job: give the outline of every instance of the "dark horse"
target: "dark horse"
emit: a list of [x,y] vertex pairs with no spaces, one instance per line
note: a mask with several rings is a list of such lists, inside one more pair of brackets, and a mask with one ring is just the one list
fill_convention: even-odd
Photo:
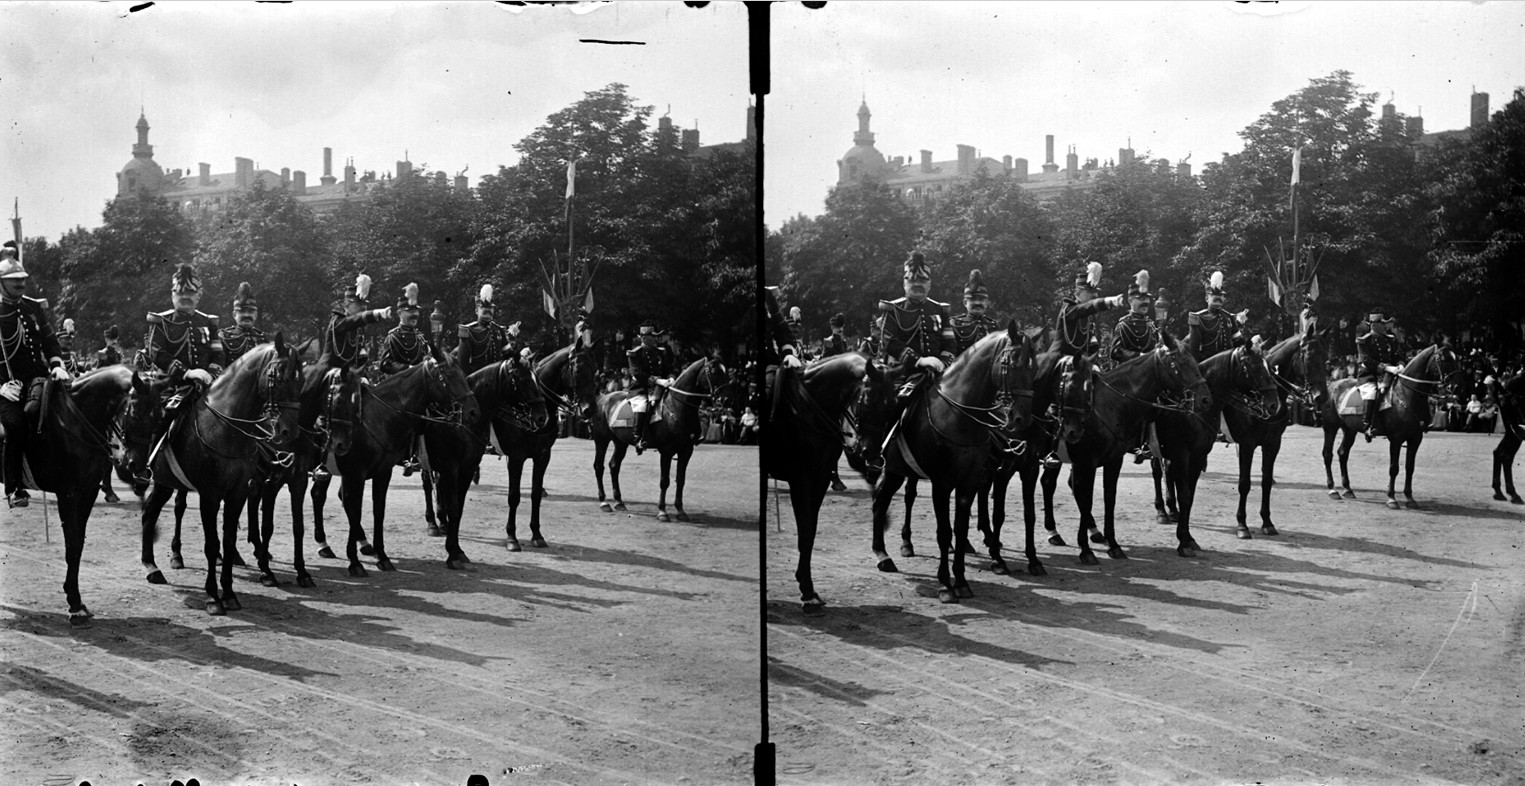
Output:
[[[689,521],[681,505],[687,467],[696,443],[699,426],[699,404],[725,382],[725,369],[718,360],[707,358],[694,361],[683,370],[654,407],[644,435],[647,446],[659,452],[661,464],[658,521],[671,521],[667,512],[666,501],[672,458],[678,457],[674,503],[677,521]],[[633,425],[615,417],[629,396],[628,391],[616,391],[598,396],[590,420],[590,429],[595,445],[594,467],[600,509],[606,512],[626,510],[619,484],[619,471],[628,447],[633,441]],[[605,454],[612,441],[615,450],[609,464],[613,504],[606,501],[603,479]]]
[[[1162,333],[1159,347],[1096,376],[1097,384],[1092,407],[1083,436],[1067,448],[1072,464],[1070,483],[1080,514],[1079,543],[1081,563],[1091,565],[1099,564],[1085,536],[1090,529],[1094,541],[1106,544],[1110,558],[1125,559],[1127,555],[1115,539],[1114,520],[1117,482],[1123,460],[1150,412],[1176,410],[1199,417],[1202,410],[1212,405],[1212,398],[1196,362],[1182,344],[1168,333]],[[1104,527],[1098,538],[1092,508],[1096,468],[1103,469]],[[1179,555],[1192,556],[1198,547],[1182,519],[1177,531]],[[1180,403],[1165,405],[1156,402],[1164,393]]]
[[[897,568],[885,550],[885,532],[888,527],[888,507],[895,493],[906,478],[913,475],[931,480],[939,550],[939,600],[948,604],[973,595],[964,574],[964,550],[953,545],[966,543],[970,509],[976,494],[989,483],[993,444],[1029,426],[1033,401],[1034,345],[1011,321],[1006,330],[988,334],[955,359],[938,381],[908,405],[884,449],[884,468],[873,491],[873,548],[880,571],[895,572]],[[949,501],[955,493],[957,506],[950,521]],[[949,552],[954,552],[950,571]]]
[[[1525,407],[1525,375],[1518,375],[1506,382],[1498,398],[1500,418],[1503,424],[1503,437],[1493,452],[1492,485],[1494,492],[1493,500],[1501,501],[1506,499],[1504,491],[1508,492],[1508,500],[1515,504],[1525,504],[1525,500],[1516,491],[1513,479],[1512,464],[1525,434],[1525,418],[1521,415]],[[1501,490],[1500,481],[1501,474],[1505,485]]]
[[[373,385],[361,385],[359,411],[350,435],[350,448],[344,455],[332,457],[328,470],[341,477],[340,497],[350,526],[346,552],[349,574],[355,578],[368,575],[359,558],[359,544],[365,539],[361,519],[365,482],[370,480],[373,512],[373,548],[379,570],[392,571],[396,568],[385,552],[384,527],[387,492],[395,465],[411,450],[411,436],[421,423],[466,423],[476,421],[482,415],[462,368],[432,344],[430,357]],[[324,542],[320,502],[325,498],[331,478],[318,478],[313,484],[315,538]],[[445,410],[442,414],[428,414],[436,408]]]
[[777,403],[762,431],[762,455],[768,477],[788,483],[798,539],[799,559],[795,575],[800,587],[803,609],[806,614],[823,614],[826,603],[815,591],[811,574],[811,562],[820,509],[834,469],[843,448],[843,420],[869,375],[881,375],[865,353],[851,352],[816,361],[801,371],[778,369],[773,395]]
[[49,382],[45,387],[45,403],[40,412],[40,432],[27,441],[26,464],[37,490],[55,493],[65,546],[66,572],[64,586],[72,626],[90,627],[92,615],[81,599],[78,577],[88,521],[100,489],[100,484],[114,459],[111,447],[116,418],[133,391],[147,391],[149,386],[125,365],[111,365],[85,374],[68,383]]
[[[548,421],[545,397],[531,370],[515,356],[477,370],[466,379],[482,415],[469,420],[427,422],[423,429],[429,468],[423,477],[438,476],[433,486],[438,499],[438,516],[446,542],[446,568],[459,569],[470,562],[459,544],[459,531],[468,490],[479,467],[493,428],[501,430],[509,424],[524,433],[533,432]],[[499,453],[512,456],[510,439],[499,437]]]
[[[1407,444],[1404,491],[1406,508],[1419,508],[1412,495],[1412,480],[1416,453],[1424,435],[1423,424],[1428,417],[1428,400],[1431,395],[1453,384],[1452,380],[1465,375],[1448,342],[1434,344],[1422,350],[1409,362],[1389,387],[1374,421],[1389,441],[1390,463],[1386,506],[1396,511],[1400,507],[1395,497],[1395,487],[1399,466],[1400,451]],[[1343,397],[1359,384],[1353,377],[1328,382],[1329,397],[1320,411],[1320,421],[1325,433],[1323,457],[1330,498],[1355,497],[1348,479],[1348,460],[1350,449],[1361,426],[1361,414],[1340,415],[1337,410]],[[1336,490],[1332,470],[1332,449],[1336,433],[1343,433],[1343,438],[1338,452],[1343,490]]]
[[[530,544],[543,549],[547,545],[540,530],[540,506],[545,494],[544,477],[550,461],[552,449],[559,435],[562,412],[588,417],[597,393],[596,369],[585,331],[571,343],[536,363],[531,377],[541,408],[528,419],[520,412],[502,408],[487,410],[495,413],[492,426],[497,438],[498,451],[506,460],[509,477],[507,501],[509,508],[506,529],[508,551],[521,551],[521,546],[517,536],[517,517],[523,468],[527,459],[532,461],[530,508]],[[544,401],[554,404],[547,414]]]
[[[151,476],[155,483],[143,502],[141,559],[151,584],[167,583],[154,561],[153,550],[159,515],[164,505],[178,489],[198,492],[207,564],[206,611],[217,616],[242,607],[232,589],[232,572],[238,522],[254,480],[263,476],[262,462],[293,441],[296,436],[301,380],[298,358],[277,333],[273,343],[259,345],[238,359],[216,379],[209,389],[185,410],[151,454],[143,457],[143,443],[128,439],[135,477]],[[154,399],[144,400],[135,395],[132,405],[133,420],[163,416]],[[222,514],[222,535],[219,540],[217,522],[219,508]],[[220,593],[217,566],[220,558],[222,564]]]
[[[1244,524],[1243,497],[1249,490],[1249,468],[1257,445],[1265,448],[1263,467],[1269,472],[1278,449],[1285,420],[1279,390],[1263,355],[1253,346],[1240,346],[1217,353],[1197,364],[1210,392],[1211,403],[1202,411],[1161,411],[1154,422],[1160,451],[1155,460],[1156,479],[1162,464],[1168,493],[1178,504],[1175,521],[1178,532],[1178,554],[1193,557],[1196,547],[1189,530],[1197,486],[1215,442],[1220,418],[1226,419],[1230,432],[1239,445],[1241,500],[1238,537],[1248,539],[1250,535]],[[1269,493],[1271,478],[1268,473],[1264,479],[1267,502],[1264,510],[1266,535],[1277,534],[1269,519]],[[1165,509],[1157,479],[1155,504],[1157,512]]]

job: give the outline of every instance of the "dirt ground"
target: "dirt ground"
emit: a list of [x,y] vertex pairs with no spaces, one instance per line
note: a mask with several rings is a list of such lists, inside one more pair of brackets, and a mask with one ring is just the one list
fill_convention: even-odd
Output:
[[[520,526],[525,552],[504,551],[507,469],[489,457],[468,501],[463,546],[474,561],[471,571],[446,571],[442,541],[425,535],[418,478],[396,478],[389,499],[388,549],[400,570],[351,579],[342,560],[321,559],[309,541],[305,554],[318,586],[303,590],[291,581],[289,514],[281,502],[274,551],[283,586],[262,588],[252,568],[235,571],[244,609],[221,618],[205,614],[199,523],[186,548],[187,570],[169,571],[167,533],[155,552],[172,585],[150,586],[138,564],[138,503],[99,506],[90,523],[81,584],[95,627],[71,631],[61,590],[64,555],[56,518],[47,544],[44,507],[0,512],[0,720],[0,784],[163,784],[196,776],[203,784],[462,784],[475,772],[501,783],[749,783],[760,723],[756,448],[704,445],[696,452],[684,498],[691,523],[655,521],[658,463],[654,454],[627,457],[622,479],[630,514],[604,514],[596,510],[589,441],[562,440],[554,451],[542,521],[549,549],[528,547],[526,488]],[[331,538],[343,514],[335,497],[327,507]]]
[[[1191,560],[1176,556],[1174,529],[1156,524],[1146,468],[1127,464],[1120,484],[1118,534],[1130,557],[1086,568],[1075,557],[1075,505],[1061,482],[1057,514],[1068,548],[1038,546],[1049,575],[1006,575],[990,574],[987,559],[973,559],[974,598],[944,606],[935,597],[936,542],[928,488],[917,502],[914,558],[896,558],[901,574],[877,573],[870,549],[869,493],[861,478],[849,479],[850,491],[828,495],[815,557],[815,586],[830,605],[823,617],[803,617],[792,575],[797,553],[785,486],[778,497],[783,522],[767,528],[769,708],[781,784],[1167,783],[1525,783],[1525,508],[1491,500],[1488,475],[1495,436],[1432,433],[1419,451],[1416,491],[1422,510],[1386,510],[1386,442],[1358,443],[1352,454],[1353,501],[1326,497],[1319,431],[1293,428],[1278,462],[1273,514],[1280,536],[1258,535],[1259,461],[1251,511],[1254,540],[1233,538],[1237,469],[1233,447],[1217,446],[1200,489],[1194,533],[1204,552]],[[1021,554],[1020,491],[1013,492],[1016,533],[1004,539]]]

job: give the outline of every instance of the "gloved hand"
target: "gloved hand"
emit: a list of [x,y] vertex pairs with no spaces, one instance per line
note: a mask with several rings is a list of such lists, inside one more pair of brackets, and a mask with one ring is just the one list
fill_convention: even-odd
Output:
[[184,373],[184,379],[194,381],[204,385],[209,386],[213,380],[211,374],[207,371],[203,369],[193,369]]
[[916,367],[932,368],[935,372],[940,373],[945,369],[945,364],[939,358],[932,356],[926,356],[919,359],[916,364]]
[[804,365],[800,358],[794,355],[791,354],[783,356],[782,363],[785,367],[795,369],[800,368]]
[[1395,365],[1391,365],[1386,367],[1386,372],[1396,375],[1402,373],[1402,368]]
[[664,378],[656,380],[656,381],[659,386],[664,387],[669,387],[673,384],[674,380],[673,378]]
[[1247,322],[1248,312],[1248,308],[1235,314],[1235,318],[1238,323],[1242,325]]
[[20,400],[22,387],[20,381],[14,380],[10,380],[0,386],[0,395],[10,401],[15,402]]
[[517,321],[508,326],[507,330],[509,334],[516,337],[520,334],[522,321]]
[[395,312],[395,308],[392,306],[387,306],[384,310],[385,313],[383,319],[391,320],[396,318]]
[[71,375],[66,368],[61,365],[53,367],[50,371],[50,375],[53,380],[60,381],[67,381],[71,379]]

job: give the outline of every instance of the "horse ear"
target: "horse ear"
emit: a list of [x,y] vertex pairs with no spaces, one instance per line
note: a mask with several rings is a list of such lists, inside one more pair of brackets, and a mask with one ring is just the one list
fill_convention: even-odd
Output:
[[285,355],[287,351],[282,332],[278,330],[274,338],[274,342],[277,354],[280,355]]
[[140,375],[135,369],[131,375],[131,386],[134,391],[139,394],[147,394],[150,390],[150,386]]

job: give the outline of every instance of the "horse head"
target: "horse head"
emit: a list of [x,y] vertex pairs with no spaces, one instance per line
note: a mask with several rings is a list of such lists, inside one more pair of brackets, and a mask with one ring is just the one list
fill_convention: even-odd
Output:
[[1026,429],[1031,423],[1034,398],[1036,349],[1033,341],[1020,331],[1015,321],[1010,319],[1006,332],[1006,341],[997,363],[999,370],[999,381],[997,385],[997,405],[1006,411],[1004,431],[1009,434],[1016,434]]
[[475,423],[481,415],[480,408],[464,371],[449,354],[445,353],[436,345],[430,345],[430,356],[423,364],[430,400],[436,405],[448,408],[448,418],[457,423]]
[[565,371],[566,389],[578,404],[578,413],[586,419],[591,417],[598,391],[597,369],[593,354],[592,344],[586,330],[578,335],[572,346]]
[[118,464],[129,474],[135,493],[140,497],[145,493],[152,477],[147,463],[153,448],[153,436],[164,416],[164,403],[161,392],[172,383],[166,380],[142,376],[134,371],[131,378],[131,388],[119,416],[123,461]]
[[266,362],[261,383],[265,417],[271,436],[272,445],[283,448],[292,444],[300,433],[300,402],[302,390],[301,359],[296,349],[285,343],[282,333],[277,332],[273,339],[272,358]]
[[1327,340],[1334,327],[1330,326],[1304,334],[1292,363],[1293,381],[1302,385],[1307,403],[1316,411],[1322,411],[1329,397],[1327,363],[1328,363]]
[[1242,399],[1250,414],[1259,419],[1268,420],[1277,417],[1281,410],[1281,396],[1264,354],[1254,344],[1234,348],[1230,353],[1229,388]]
[[522,363],[518,357],[511,357],[499,363],[497,373],[498,391],[500,398],[500,411],[506,411],[511,419],[519,428],[529,431],[536,431],[548,422],[548,410],[543,392],[531,368]]
[[1211,393],[1196,361],[1182,343],[1168,332],[1162,331],[1160,344],[1153,352],[1160,375],[1159,380],[1165,391],[1179,399],[1181,408],[1196,413],[1201,413],[1210,408],[1212,401]]
[[1060,422],[1060,436],[1067,444],[1076,444],[1083,438],[1092,409],[1094,398],[1095,370],[1089,355],[1060,355],[1057,360],[1056,390],[1052,400],[1058,409]]
[[1456,396],[1460,386],[1467,377],[1467,373],[1456,355],[1448,338],[1441,337],[1432,347],[1433,351],[1425,370],[1427,378],[1433,377],[1437,381],[1439,393],[1448,396]]
[[326,429],[328,447],[335,456],[343,456],[351,449],[353,428],[362,415],[362,387],[365,379],[359,371],[345,364],[341,364],[324,372],[319,387],[324,393],[321,411],[321,428]]

